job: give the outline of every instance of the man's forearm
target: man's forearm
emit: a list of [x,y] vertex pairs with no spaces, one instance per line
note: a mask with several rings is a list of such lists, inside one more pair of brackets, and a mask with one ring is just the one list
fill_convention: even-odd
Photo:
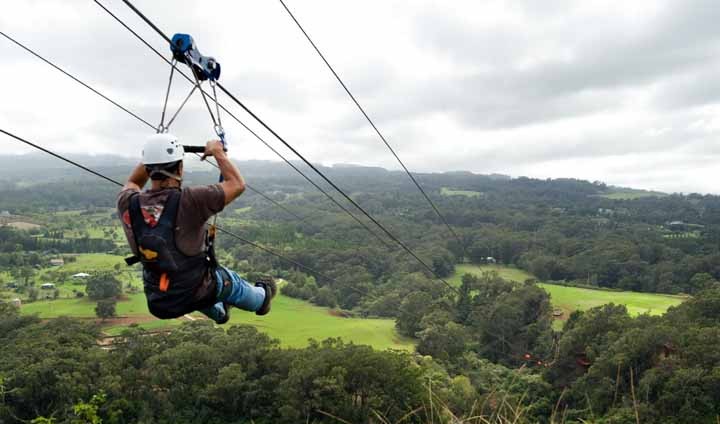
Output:
[[124,188],[135,188],[142,189],[148,180],[149,176],[144,165],[141,163],[135,167],[130,175],[126,184]]
[[245,182],[238,169],[227,156],[227,155],[223,153],[221,154],[216,154],[215,157],[217,163],[224,180],[223,184],[232,186],[234,194],[233,198],[239,196],[245,189]]

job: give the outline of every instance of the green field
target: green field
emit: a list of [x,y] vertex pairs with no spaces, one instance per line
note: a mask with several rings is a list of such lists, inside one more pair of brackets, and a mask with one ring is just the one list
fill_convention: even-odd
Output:
[[[685,297],[656,294],[620,291],[614,291],[598,290],[541,283],[538,285],[550,294],[553,307],[563,310],[564,314],[561,320],[566,319],[570,312],[577,310],[584,310],[610,303],[621,304],[625,305],[631,315],[639,315],[645,313],[656,315],[664,313],[669,307],[677,305],[684,301]],[[456,285],[460,284],[462,275],[467,273],[479,275],[483,272],[496,271],[502,278],[512,281],[521,282],[534,277],[525,271],[514,268],[498,265],[484,265],[480,266],[463,264],[456,267],[456,273],[447,281]]]
[[129,268],[125,265],[123,256],[98,253],[94,253],[90,254],[75,255],[76,261],[72,262],[68,262],[64,265],[59,267],[51,268],[49,269],[74,273],[85,272],[91,274],[104,271],[112,271],[116,265],[120,265],[123,271]]
[[626,189],[620,190],[612,191],[606,194],[598,195],[598,197],[602,197],[614,200],[633,200],[648,197],[664,197],[668,195],[665,193],[651,191],[637,190]]
[[540,283],[541,287],[550,293],[553,305],[567,312],[578,310],[584,310],[610,303],[622,304],[626,306],[630,314],[634,316],[646,313],[653,315],[663,314],[669,307],[678,305],[684,301],[684,297],[656,294],[621,291],[609,291],[570,287]]
[[341,337],[345,340],[361,344],[371,345],[378,349],[394,349],[411,350],[415,344],[410,340],[403,338],[396,333],[393,319],[376,319],[344,318],[331,315],[328,309],[312,305],[307,302],[279,295],[273,302],[273,309],[269,315],[261,317],[234,309],[230,324],[249,324],[255,326],[272,337],[278,338],[285,346],[299,347],[307,345],[307,340],[311,338],[321,340],[331,337]]
[[[333,315],[329,309],[315,306],[310,303],[280,295],[274,300],[272,313],[264,317],[234,309],[230,324],[250,324],[272,336],[279,339],[284,346],[293,347],[305,346],[310,338],[321,340],[331,337],[341,337],[345,340],[360,344],[367,344],[379,349],[395,349],[412,350],[413,342],[396,335],[394,319],[376,319],[344,318]],[[85,298],[70,298],[72,288],[84,292],[85,288],[81,281],[70,280],[58,286],[61,292],[61,297],[68,297],[55,300],[46,300],[23,304],[22,312],[26,314],[37,314],[41,318],[52,318],[60,316],[69,316],[81,318],[95,318],[95,302]],[[105,271],[113,271],[125,284],[130,283],[136,286],[140,286],[136,268],[126,268],[122,256],[102,254],[77,254],[75,262],[68,262],[63,266],[42,269],[36,274],[35,279],[38,283],[45,281],[51,272],[63,272],[68,274],[80,272],[95,273]],[[142,328],[155,329],[176,325],[188,319],[165,321],[156,320],[149,315],[143,293],[128,295],[128,299],[117,303],[117,313],[119,317],[130,318],[137,321]],[[108,326],[105,331],[112,335],[118,334],[129,324],[115,325]],[[197,313],[192,316],[197,319],[203,319],[202,314]],[[119,263],[120,272],[114,270]]]
[[[377,349],[393,349],[412,350],[414,344],[411,340],[400,337],[395,330],[393,319],[374,319],[344,318],[333,315],[329,309],[318,307],[300,300],[280,296],[274,300],[272,313],[263,317],[233,309],[231,324],[247,324],[255,326],[271,336],[279,339],[285,347],[304,347],[310,338],[321,340],[331,337],[340,337],[347,341],[371,345]],[[130,268],[123,263],[123,255],[97,254],[63,255],[74,256],[75,261],[66,261],[65,265],[38,270],[32,278],[37,286],[49,282],[55,283],[60,295],[57,300],[41,300],[31,303],[27,302],[27,294],[19,295],[9,291],[0,293],[9,298],[21,297],[23,301],[22,312],[26,314],[35,314],[44,319],[65,316],[89,319],[95,319],[95,302],[88,299],[75,297],[75,291],[85,293],[84,280],[71,279],[70,275],[83,272],[93,275],[102,272],[111,272],[124,283],[126,289],[129,285],[141,287],[137,266]],[[119,334],[133,322],[148,330],[173,327],[189,320],[187,318],[165,321],[157,320],[149,315],[143,293],[130,294],[126,299],[117,303],[117,315],[122,319],[110,321],[104,331],[111,335]],[[89,233],[91,237],[105,237],[103,227],[88,223],[81,231],[66,230],[66,237],[81,236],[81,232]],[[65,211],[57,214],[59,219],[79,216],[80,211]],[[40,290],[40,299],[53,295],[51,290]],[[96,215],[86,215],[88,219],[100,218],[110,212],[101,212]],[[196,319],[204,319],[203,314],[196,313],[191,316]],[[10,276],[5,274],[4,279],[10,281]],[[238,215],[250,209],[245,207]]]
[[446,280],[456,286],[460,286],[462,275],[467,274],[473,274],[478,275],[484,272],[493,271],[498,273],[500,277],[506,280],[518,282],[523,282],[528,279],[534,279],[534,276],[522,270],[501,265],[481,265],[457,264],[455,273],[451,277]]
[[[91,318],[96,316],[94,310],[96,303],[86,298],[78,299],[63,299],[33,302],[23,304],[21,311],[25,314],[32,314],[37,313],[40,318],[53,318],[61,316],[68,316],[82,318]],[[149,315],[145,301],[144,294],[141,293],[128,296],[127,300],[122,300],[117,303],[117,315],[124,317],[145,317]]]
[[[306,346],[310,338],[321,340],[331,337],[339,337],[358,344],[367,344],[381,350],[390,348],[394,349],[411,350],[414,346],[413,342],[397,335],[394,326],[394,319],[376,319],[344,318],[332,315],[329,309],[315,306],[303,301],[279,295],[274,301],[271,313],[264,317],[259,317],[255,314],[233,309],[230,324],[250,324],[271,336],[280,340],[283,346],[292,347]],[[63,299],[52,301],[42,301],[24,304],[21,309],[24,314],[36,313],[42,318],[52,318],[60,316],[69,316],[81,318],[94,318],[95,302],[84,299]],[[149,316],[144,297],[142,293],[129,296],[128,300],[117,302],[117,316],[138,318],[141,327],[149,330],[175,326],[188,319],[164,321],[156,320]],[[112,326],[106,329],[106,334],[118,335],[129,324]],[[197,319],[204,319],[203,314],[196,313],[191,316]]]
[[476,197],[480,197],[484,194],[481,192],[465,190],[455,190],[443,187],[441,189],[441,195],[448,196],[455,196]]

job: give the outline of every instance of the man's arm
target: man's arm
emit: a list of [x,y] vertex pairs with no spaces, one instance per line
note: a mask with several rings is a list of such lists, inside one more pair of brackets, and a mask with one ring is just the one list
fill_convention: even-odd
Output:
[[148,180],[149,176],[144,165],[140,162],[134,169],[128,178],[123,190],[129,189],[142,190],[142,189]]
[[214,156],[224,180],[221,185],[225,194],[225,205],[228,205],[243,193],[245,189],[245,182],[238,169],[228,158],[220,141],[215,140],[207,142],[203,159],[209,156]]

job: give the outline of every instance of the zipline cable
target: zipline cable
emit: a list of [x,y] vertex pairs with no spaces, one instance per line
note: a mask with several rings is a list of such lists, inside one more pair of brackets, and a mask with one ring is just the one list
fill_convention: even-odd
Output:
[[[420,264],[440,281],[452,290],[458,293],[458,290],[435,272],[432,268],[400,240],[356,202],[310,162],[267,124],[224,87],[219,81],[216,86],[227,95],[232,100],[244,110],[297,156],[317,174],[376,225],[392,240],[400,246]],[[172,41],[154,24],[128,0],[123,0],[134,12],[169,43]]]
[[[382,243],[387,249],[391,246],[376,232],[356,216],[347,208],[314,181],[307,175],[248,126],[222,104],[218,104],[221,109],[225,112],[256,138],[313,186],[334,204]],[[159,57],[167,63],[171,65],[171,61],[151,45],[147,41],[131,28],[127,24],[108,9],[98,0],[93,1],[119,23]],[[179,69],[175,70],[193,85],[195,83],[192,79]],[[164,38],[168,38],[161,33]]]
[[[110,98],[88,84],[69,73],[23,44],[4,33],[0,31],[0,34],[12,42],[75,81],[93,92],[141,122],[149,126],[157,131],[157,128],[131,111]],[[247,127],[234,115],[221,106],[230,116],[240,123],[280,157],[308,181],[346,213],[356,220],[359,224],[372,233],[387,247],[387,243],[362,222],[357,219],[354,215],[319,186],[288,160]],[[184,77],[189,78],[178,69],[177,72],[181,73]],[[179,110],[178,110],[171,120],[175,119]]]
[[404,170],[408,176],[425,198],[437,215],[442,221],[461,247],[465,250],[464,244],[439,209],[406,166],[367,113],[331,65],[287,6],[283,0],[279,0],[281,4],[317,53],[356,106]]
[[145,120],[95,89],[77,78],[28,48],[5,33],[0,30],[0,34],[7,39],[36,57],[72,79],[116,106],[151,128],[157,131],[157,127]]
[[[291,215],[301,222],[309,218],[310,216],[304,218],[294,213],[281,204],[262,192],[254,188],[250,184],[244,183],[246,188],[262,197],[279,208],[284,210],[287,213]],[[218,165],[207,159],[205,161],[210,165],[218,169],[220,169]],[[195,155],[200,158],[202,158],[201,154],[196,153]]]
[[121,187],[124,185],[118,181],[97,172],[80,164],[62,156],[38,145],[0,128],[0,132],[14,139],[32,147],[64,161],[73,165],[83,170],[103,179],[107,180],[109,182]]
[[[5,130],[0,127],[0,132],[16,140],[53,156],[107,181],[120,187],[125,186],[120,182],[115,180],[63,156],[36,144]],[[238,240],[286,261],[307,271],[329,281],[334,281],[334,279],[330,278],[319,272],[309,267],[291,259],[259,244],[246,239],[228,230],[218,227],[217,230],[226,234]]]
[[[144,124],[148,125],[157,130],[157,129],[150,124],[145,120],[135,113],[118,103],[83,81],[67,72],[49,60],[45,58],[28,47],[4,33],[0,31],[0,34],[37,58],[64,74],[109,102]],[[285,211],[300,221],[307,219],[300,217],[265,194],[247,184],[246,187]],[[167,125],[169,125],[175,118],[180,110],[179,108]]]

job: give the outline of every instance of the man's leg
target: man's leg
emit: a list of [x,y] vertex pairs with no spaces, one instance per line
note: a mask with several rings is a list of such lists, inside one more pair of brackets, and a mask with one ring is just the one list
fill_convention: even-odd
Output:
[[198,311],[202,313],[207,316],[218,324],[222,324],[226,323],[229,318],[229,316],[222,302],[219,302],[214,305],[208,308],[202,309]]
[[266,292],[264,287],[254,286],[242,278],[235,272],[224,267],[220,267],[226,272],[223,272],[219,269],[215,271],[218,284],[218,301],[232,305],[240,309],[253,312],[258,311],[263,305],[265,300]]

